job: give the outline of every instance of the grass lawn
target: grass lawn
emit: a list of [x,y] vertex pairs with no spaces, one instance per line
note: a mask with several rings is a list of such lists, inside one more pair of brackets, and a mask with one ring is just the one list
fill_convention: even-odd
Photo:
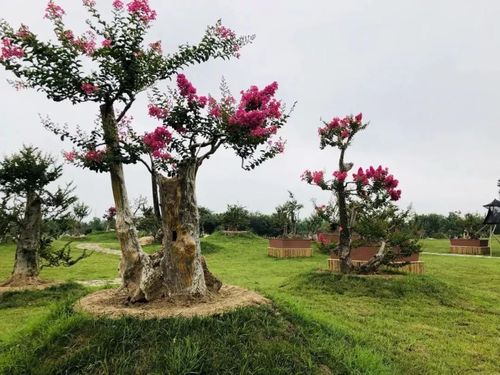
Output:
[[[421,241],[423,247],[423,251],[429,252],[440,253],[450,253],[450,243],[449,239],[425,239]],[[496,257],[500,257],[500,243],[496,239],[492,239],[491,244],[492,256]]]
[[[274,301],[275,307],[246,309],[210,319],[171,319],[148,322],[126,319],[115,321],[88,318],[71,310],[71,303],[89,291],[74,283],[48,291],[13,293],[0,297],[0,372],[24,373],[31,368],[37,368],[39,373],[262,373],[307,373],[440,374],[477,373],[492,374],[500,372],[500,259],[422,255],[426,265],[426,276],[369,277],[342,277],[322,271],[326,266],[326,256],[321,254],[301,259],[274,259],[266,256],[267,241],[253,236],[225,236],[216,233],[202,241],[210,269],[225,282],[257,290]],[[44,269],[41,277],[62,280],[112,279],[117,276],[118,257],[110,255],[95,254],[71,268]],[[0,278],[6,278],[10,272],[14,254],[13,246],[0,246]],[[117,244],[112,234],[90,235],[85,241],[96,242],[116,248]],[[423,251],[446,252],[447,241],[425,240]]]

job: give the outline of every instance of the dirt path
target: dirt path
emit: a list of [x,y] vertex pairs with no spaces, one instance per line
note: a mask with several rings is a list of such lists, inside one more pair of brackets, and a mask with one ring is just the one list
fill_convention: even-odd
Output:
[[106,254],[112,255],[121,256],[121,252],[120,250],[116,250],[103,247],[100,245],[96,243],[80,243],[76,245],[77,248],[83,250],[93,251]]

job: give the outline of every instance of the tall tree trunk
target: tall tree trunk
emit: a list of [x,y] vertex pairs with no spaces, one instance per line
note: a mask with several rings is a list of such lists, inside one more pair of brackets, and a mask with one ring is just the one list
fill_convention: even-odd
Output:
[[[339,215],[340,228],[339,251],[340,267],[341,273],[350,273],[352,270],[352,262],[350,254],[351,250],[351,233],[349,219],[347,211],[346,196],[345,188],[343,182],[337,192],[337,196]],[[345,150],[341,150],[341,153],[339,161],[339,171],[345,171],[344,160],[344,156]]]
[[156,171],[155,170],[153,163],[151,163],[152,168],[151,169],[151,175],[152,195],[153,207],[155,216],[160,224],[162,219],[161,215],[160,202],[159,203],[158,185],[157,178],[158,176]]
[[[117,236],[121,246],[122,255],[120,265],[120,272],[122,279],[123,285],[128,291],[130,300],[133,302],[151,299],[157,289],[157,278],[151,260],[147,254],[143,252],[138,240],[138,236],[130,209],[125,182],[122,161],[116,160],[110,164],[110,175],[112,188],[116,211],[116,221],[115,228]],[[104,139],[109,152],[115,155],[119,155],[119,144],[118,131],[113,106],[112,104],[103,104],[101,107],[101,116]]]
[[28,193],[23,221],[21,225],[19,237],[17,243],[14,268],[11,278],[4,284],[13,286],[18,285],[29,284],[37,281],[39,273],[38,260],[38,254],[40,246],[40,237],[42,217],[41,206],[41,200],[37,194],[31,192]]
[[204,296],[209,291],[219,291],[221,284],[208,270],[202,256],[199,235],[199,214],[196,200],[195,187],[197,168],[197,162],[179,166],[178,176],[173,178],[159,177],[160,195],[163,223],[163,256],[161,263],[164,287],[168,295],[187,295]]

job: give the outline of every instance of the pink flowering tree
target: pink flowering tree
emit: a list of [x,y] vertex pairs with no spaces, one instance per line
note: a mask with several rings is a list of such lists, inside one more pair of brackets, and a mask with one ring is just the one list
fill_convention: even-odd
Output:
[[[0,64],[18,78],[14,83],[17,88],[32,88],[42,92],[50,99],[58,102],[67,100],[74,104],[93,101],[99,108],[100,120],[99,127],[86,136],[81,130],[73,132],[66,128],[49,127],[63,139],[67,138],[85,149],[85,158],[81,165],[98,172],[106,172],[110,174],[116,210],[116,231],[121,245],[122,255],[120,268],[124,287],[128,290],[131,301],[150,299],[147,294],[149,270],[153,262],[140,246],[130,210],[122,165],[138,162],[139,154],[128,148],[123,144],[119,126],[125,119],[137,96],[161,80],[168,79],[182,67],[206,61],[213,58],[228,59],[239,55],[239,49],[251,41],[253,37],[239,37],[219,23],[209,27],[197,45],[183,45],[168,55],[163,54],[160,41],[147,42],[148,30],[157,15],[146,0],[114,1],[110,19],[102,17],[97,8],[95,0],[84,0],[83,5],[88,11],[87,23],[89,30],[78,36],[64,22],[65,10],[51,0],[46,7],[45,16],[54,26],[55,40],[43,41],[25,25],[15,29],[4,21],[0,21]],[[78,155],[68,154],[70,158]]]
[[[243,169],[250,170],[284,151],[284,143],[276,134],[284,126],[289,116],[281,102],[275,97],[278,85],[274,82],[261,89],[255,86],[243,91],[238,99],[232,96],[223,82],[219,100],[210,95],[200,95],[184,74],[178,74],[175,86],[164,93],[154,89],[148,109],[149,115],[160,123],[154,130],[143,135],[135,134],[131,128],[126,138],[129,151],[153,156],[153,167],[158,174],[158,178],[163,220],[163,235],[162,248],[150,279],[153,285],[161,285],[161,289],[155,287],[147,293],[151,295],[156,292],[169,295],[206,295],[209,291],[216,292],[222,284],[210,273],[201,254],[199,234],[199,216],[196,198],[196,176],[201,165],[221,148],[230,149],[240,158]],[[84,149],[76,149],[74,157],[85,163]]]
[[[333,193],[333,205],[318,205],[316,209],[320,215],[329,217],[332,224],[340,229],[340,238],[338,246],[334,246],[334,250],[338,253],[341,264],[341,272],[348,273],[353,271],[366,272],[372,272],[376,270],[383,264],[388,264],[400,254],[409,255],[419,249],[411,238],[411,233],[405,226],[409,211],[400,212],[392,202],[400,200],[401,192],[398,188],[399,183],[387,168],[379,167],[358,168],[356,172],[350,173],[354,164],[345,162],[345,155],[356,134],[367,127],[369,123],[363,123],[361,112],[356,116],[347,116],[341,119],[336,117],[330,122],[324,122],[324,126],[319,128],[320,148],[324,149],[328,146],[336,148],[340,151],[337,169],[328,177],[324,171],[314,171],[306,170],[301,178],[310,184]],[[366,241],[371,244],[376,243],[380,245],[377,255],[366,264],[356,269],[352,265],[351,254],[353,229]]]

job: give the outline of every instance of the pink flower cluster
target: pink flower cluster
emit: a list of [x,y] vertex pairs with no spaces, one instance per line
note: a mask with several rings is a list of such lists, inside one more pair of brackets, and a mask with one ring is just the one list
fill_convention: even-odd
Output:
[[[89,56],[93,55],[96,49],[96,44],[95,35],[91,31],[87,31],[82,37],[75,38],[73,31],[69,30],[66,30],[62,33],[62,37],[65,39],[75,47],[81,51],[85,54]],[[102,43],[103,46],[106,46],[107,44],[111,45],[111,41],[106,39]]]
[[112,206],[113,207],[110,207],[106,210],[104,216],[103,214],[103,218],[109,221],[115,218],[117,212],[116,208]]
[[148,113],[150,117],[153,117],[161,120],[166,118],[167,117],[168,117],[169,112],[167,108],[163,108],[159,106],[153,104],[149,104],[148,107]]
[[348,174],[346,171],[342,171],[338,170],[333,172],[333,175],[336,181],[341,182],[341,183],[344,182],[348,175]]
[[194,100],[198,98],[196,94],[197,90],[196,89],[192,84],[186,77],[184,74],[179,74],[177,77],[177,84],[179,91],[180,95],[187,98],[190,101]]
[[81,86],[82,91],[87,95],[91,95],[97,91],[98,91],[98,87],[91,83],[86,82],[88,83],[83,83]]
[[159,54],[162,54],[163,51],[162,50],[161,41],[156,41],[158,42],[150,43],[149,46],[151,49],[153,51]]
[[229,28],[222,25],[217,25],[215,29],[215,34],[224,39],[232,39],[236,37],[236,35],[234,31]]
[[148,0],[134,0],[127,4],[127,8],[129,13],[139,18],[144,24],[148,24],[151,21],[155,20],[157,15],[156,11],[150,8]]
[[110,48],[112,45],[112,40],[108,39],[104,39],[101,43],[102,47],[106,48]]
[[78,155],[75,151],[64,151],[63,154],[64,159],[68,162],[73,162],[77,159]]
[[280,137],[277,141],[269,140],[268,143],[269,147],[273,148],[276,152],[280,153],[284,153],[285,149],[285,143]]
[[346,139],[351,135],[353,131],[360,127],[362,124],[362,113],[357,114],[359,115],[354,116],[350,115],[343,118],[336,117],[331,120],[327,125],[323,127],[318,129],[318,134],[323,135],[334,134],[342,139]]
[[307,182],[311,182],[317,185],[321,185],[324,184],[324,171],[315,171],[305,170],[301,176],[301,179],[307,181]]
[[99,150],[91,149],[87,151],[83,157],[86,160],[92,162],[98,163],[102,162],[103,159],[106,153],[106,151],[104,150]]
[[274,98],[275,93],[278,88],[277,82],[274,82],[260,91],[257,86],[252,86],[246,91],[241,92],[241,99],[234,114],[229,118],[229,124],[242,127],[249,129],[252,136],[259,137],[267,137],[272,134],[275,134],[277,130],[276,126],[267,126],[267,120],[272,119],[278,119],[282,116],[281,109],[281,103]]
[[163,159],[167,159],[171,158],[171,155],[163,151],[166,146],[172,139],[172,134],[163,126],[158,126],[153,132],[145,134],[143,139],[144,145],[148,147],[152,152],[153,157]]
[[83,0],[83,5],[89,7],[94,7],[96,5],[96,1],[94,0]]
[[25,54],[24,50],[20,47],[13,45],[13,40],[9,38],[3,38],[2,40],[2,44],[0,52],[1,52],[0,57],[0,61],[1,61],[13,58],[21,58],[25,56]]
[[360,167],[357,172],[353,174],[353,178],[355,182],[362,186],[365,186],[369,184],[370,180],[375,184],[379,184],[382,188],[386,190],[392,200],[397,201],[401,196],[401,190],[395,189],[399,186],[399,181],[391,174],[389,174],[388,168],[383,168],[381,165],[376,168],[370,166],[369,168],[363,171]]
[[124,6],[123,2],[120,0],[114,0],[112,4],[115,9],[118,10],[123,8]]
[[31,36],[32,34],[27,25],[22,24],[20,28],[18,30],[16,34],[16,36],[22,39],[25,39]]
[[63,8],[56,4],[51,0],[50,0],[47,5],[46,9],[45,10],[45,14],[44,18],[51,19],[49,20],[54,20],[61,19],[65,12]]

